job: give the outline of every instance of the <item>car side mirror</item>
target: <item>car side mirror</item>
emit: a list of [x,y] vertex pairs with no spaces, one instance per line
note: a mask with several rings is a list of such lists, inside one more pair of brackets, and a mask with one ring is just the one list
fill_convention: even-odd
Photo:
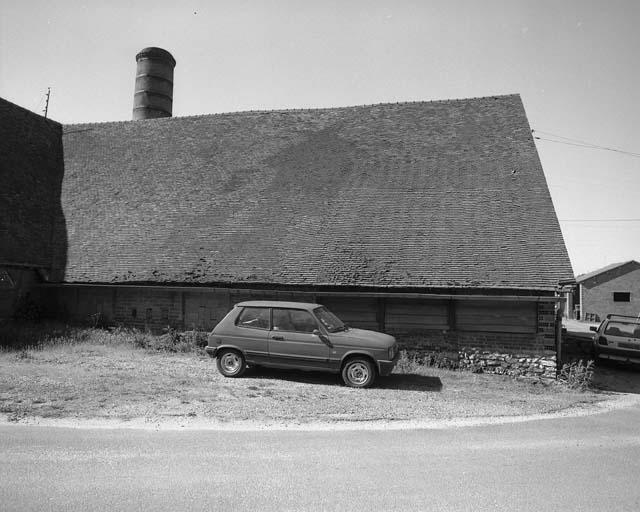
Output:
[[324,334],[318,329],[316,329],[311,333],[319,337],[321,341],[331,348],[333,347],[333,345],[328,337]]
[[590,331],[597,332],[598,328],[597,326],[590,326],[589,329]]

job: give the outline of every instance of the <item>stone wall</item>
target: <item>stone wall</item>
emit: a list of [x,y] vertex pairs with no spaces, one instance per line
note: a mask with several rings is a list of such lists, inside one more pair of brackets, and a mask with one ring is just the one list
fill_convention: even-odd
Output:
[[459,369],[468,370],[475,372],[501,374],[516,376],[538,377],[544,379],[555,379],[557,369],[556,354],[540,355],[499,353],[486,351],[461,351],[459,354]]

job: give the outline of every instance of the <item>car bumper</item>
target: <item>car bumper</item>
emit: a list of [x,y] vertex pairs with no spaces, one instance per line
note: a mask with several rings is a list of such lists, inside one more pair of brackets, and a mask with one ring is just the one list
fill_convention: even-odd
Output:
[[205,352],[211,356],[211,357],[215,357],[218,348],[217,347],[207,346],[205,348]]
[[595,355],[601,359],[607,359],[619,361],[624,361],[636,363],[640,363],[640,351],[615,348],[599,345],[595,345]]
[[395,366],[399,357],[399,351],[397,351],[393,359],[389,361],[381,360],[378,361],[378,368],[380,376],[387,376],[391,373]]

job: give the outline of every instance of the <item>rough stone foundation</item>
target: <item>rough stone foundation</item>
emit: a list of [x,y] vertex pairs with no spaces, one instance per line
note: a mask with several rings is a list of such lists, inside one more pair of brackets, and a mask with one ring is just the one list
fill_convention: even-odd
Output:
[[543,378],[544,379],[555,379],[557,370],[556,354],[548,355],[509,354],[465,349],[459,352],[459,365],[460,369],[476,372]]
[[557,372],[556,352],[548,348],[547,344],[552,343],[547,339],[553,332],[553,324],[545,325],[537,333],[528,335],[524,334],[490,333],[463,333],[452,331],[426,331],[419,333],[395,333],[402,349],[429,365],[476,372],[528,377],[544,379],[555,379]]

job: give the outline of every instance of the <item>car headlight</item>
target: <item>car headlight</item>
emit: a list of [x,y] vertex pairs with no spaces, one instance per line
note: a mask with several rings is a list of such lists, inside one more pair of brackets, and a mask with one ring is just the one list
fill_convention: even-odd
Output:
[[390,360],[394,358],[397,351],[397,344],[393,344],[388,350],[388,357]]

